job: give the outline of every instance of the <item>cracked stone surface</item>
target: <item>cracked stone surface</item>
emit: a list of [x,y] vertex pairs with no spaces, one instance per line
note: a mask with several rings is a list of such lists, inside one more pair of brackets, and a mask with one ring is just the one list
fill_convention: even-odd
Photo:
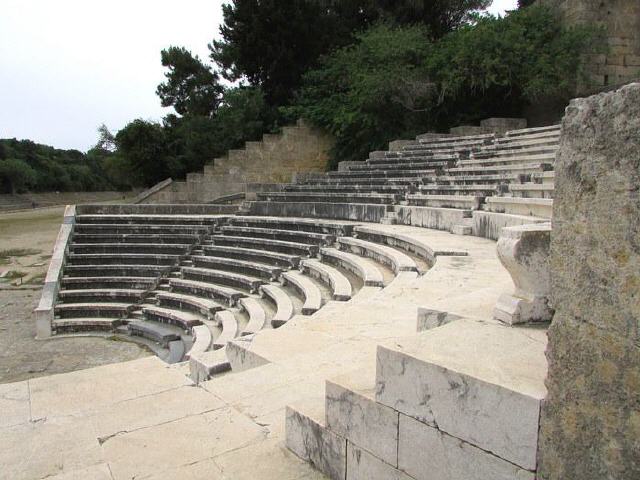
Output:
[[389,342],[378,348],[376,399],[383,404],[497,455],[526,469],[535,469],[540,402],[545,396],[544,380],[546,373],[544,354],[546,343],[546,332],[540,329],[522,329],[462,319],[416,337]]
[[399,453],[399,468],[418,480],[429,480],[433,479],[444,480],[534,480],[535,474],[495,456],[412,418],[401,414],[400,418]]

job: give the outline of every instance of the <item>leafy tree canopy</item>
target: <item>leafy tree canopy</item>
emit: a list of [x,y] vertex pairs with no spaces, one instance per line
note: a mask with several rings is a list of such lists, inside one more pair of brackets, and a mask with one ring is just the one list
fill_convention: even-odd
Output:
[[138,184],[142,183],[146,186],[151,186],[169,176],[169,170],[167,154],[168,150],[166,133],[161,124],[140,119],[136,119],[128,124],[116,134],[115,139],[118,149],[118,154],[127,160],[131,166],[133,174],[137,177],[134,181]]
[[163,107],[173,107],[179,115],[191,115],[210,116],[214,114],[220,101],[223,90],[222,86],[218,84],[218,75],[208,66],[202,63],[198,56],[193,56],[186,48],[173,46],[161,51],[161,64],[168,69],[165,75],[166,81],[158,85],[156,93],[160,98]]
[[27,189],[34,191],[91,191],[108,189],[113,187],[106,178],[100,161],[77,150],[63,150],[44,145],[38,144],[29,140],[0,139],[0,160],[2,164],[0,176],[0,192],[4,193],[21,192]]
[[502,19],[490,16],[476,17],[473,25],[465,25],[435,41],[431,41],[430,32],[423,26],[400,27],[380,24],[359,35],[356,44],[338,50],[322,59],[318,67],[305,74],[293,106],[283,110],[290,117],[303,116],[332,132],[337,138],[333,161],[364,159],[368,151],[382,148],[393,138],[409,138],[420,132],[493,116],[518,116],[526,104],[545,99],[569,99],[580,74],[580,55],[591,50],[592,31],[585,28],[565,28],[548,8],[536,6],[514,12]]
[[402,25],[420,24],[427,27],[432,37],[439,37],[469,20],[471,13],[490,4],[492,0],[342,0],[236,0],[223,6],[224,23],[220,28],[221,39],[213,41],[210,47],[212,59],[221,67],[223,77],[233,81],[246,78],[251,85],[260,85],[264,90],[267,102],[272,106],[284,105],[290,100],[292,92],[299,86],[302,74],[315,65],[320,56],[352,42],[354,35],[380,19]]
[[37,177],[35,170],[27,163],[23,160],[12,158],[0,160],[0,184],[9,189],[12,194],[21,193],[25,190],[25,188],[34,184],[35,184]]

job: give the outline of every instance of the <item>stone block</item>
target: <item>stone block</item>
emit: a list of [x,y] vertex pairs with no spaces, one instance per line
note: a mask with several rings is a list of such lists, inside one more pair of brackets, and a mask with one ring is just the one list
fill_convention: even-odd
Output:
[[550,391],[542,410],[539,475],[545,479],[577,478],[584,479],[620,478],[640,478],[640,349],[640,246],[640,198],[637,193],[640,179],[640,84],[634,83],[615,91],[572,101],[566,112],[556,165],[556,197],[550,259],[552,298],[556,311],[549,333],[549,373],[546,383]]
[[515,480],[534,480],[535,476],[533,472],[525,470],[490,453],[405,415],[401,414],[399,430],[399,468],[407,473],[417,480]]
[[474,126],[465,125],[461,126],[450,128],[449,133],[455,136],[466,136],[481,135],[487,133],[487,132],[484,128],[479,126]]
[[350,167],[353,166],[363,165],[366,163],[362,161],[343,161],[338,163],[338,171],[349,171]]
[[323,407],[311,406],[308,402],[303,406],[286,406],[286,446],[300,458],[310,463],[332,480],[344,480],[346,467],[346,440],[325,428],[322,421],[323,413]]
[[453,234],[460,235],[472,235],[472,227],[468,225],[463,225],[457,224],[459,225],[453,225],[451,230]]
[[412,477],[392,466],[384,462],[378,458],[348,441],[347,446],[347,455],[346,480],[370,480],[374,479],[395,480],[412,480]]
[[354,444],[368,451],[388,464],[397,467],[397,448],[398,412],[375,401],[375,377],[373,372],[358,371],[350,375],[335,378],[326,382],[326,397],[325,401],[326,425],[331,431],[345,438]]
[[435,140],[448,137],[452,135],[445,133],[437,133],[429,132],[417,136],[415,140],[429,142],[427,141]]
[[458,209],[433,207],[405,206],[396,207],[398,216],[398,223],[404,225],[409,225],[440,230],[451,231],[454,225],[464,223],[464,219],[467,211]]
[[544,342],[540,343],[524,334],[508,327],[479,325],[467,320],[460,320],[420,335],[413,342],[377,347],[376,400],[381,403],[454,436],[528,470],[536,468],[536,452],[540,403],[546,392],[542,383],[546,370],[544,363]]
[[417,144],[416,140],[395,140],[388,143],[388,150],[391,151],[402,150],[404,147]]
[[386,158],[386,151],[373,151],[369,153],[369,158],[372,159],[382,159]]
[[498,239],[504,227],[523,225],[534,223],[544,223],[549,221],[545,219],[519,215],[505,214],[493,212],[481,211],[472,211],[473,225],[473,235],[494,240]]
[[442,326],[461,318],[460,316],[446,312],[422,307],[418,309],[417,324],[417,331],[420,332]]
[[625,55],[624,65],[629,66],[631,66],[640,67],[640,55]]
[[511,325],[519,323],[547,321],[551,320],[553,313],[550,303],[551,288],[549,268],[551,225],[544,223],[504,228],[497,245],[497,253],[500,260],[511,276],[515,285],[515,290],[513,294],[507,293],[502,294],[498,300],[494,313],[494,318]]
[[507,131],[523,129],[527,127],[527,120],[524,118],[505,118],[493,117],[481,121],[480,126],[487,132],[493,132],[499,135],[504,135]]

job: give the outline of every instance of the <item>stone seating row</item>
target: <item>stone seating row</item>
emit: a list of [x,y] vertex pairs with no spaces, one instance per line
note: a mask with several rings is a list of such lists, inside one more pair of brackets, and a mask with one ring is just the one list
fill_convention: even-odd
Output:
[[[329,207],[330,204],[354,205],[363,204],[372,214],[360,219],[374,221],[382,214],[372,210],[378,205],[389,208],[403,205],[436,208],[452,208],[467,211],[479,210],[516,215],[528,215],[534,212],[546,219],[550,217],[553,193],[553,165],[559,137],[559,126],[541,129],[523,130],[504,137],[493,136],[451,137],[407,144],[395,152],[375,152],[365,163],[351,162],[345,171],[331,172],[324,176],[309,176],[303,183],[284,185],[276,191],[263,191],[256,194],[257,208],[250,207],[254,213],[262,214],[270,212],[269,202],[273,207],[272,211],[277,214],[283,214],[282,203],[313,204],[312,207],[291,209],[299,212],[315,210],[323,204],[322,211],[336,212],[332,218],[350,218],[359,212],[352,208]],[[491,197],[506,197],[506,200],[484,201]],[[526,206],[527,200],[520,199],[539,199]],[[439,167],[426,169],[430,165]],[[445,147],[452,151],[443,152]]]
[[[384,286],[383,274],[371,263],[363,261],[365,257],[384,259],[380,265],[400,264],[403,253],[387,251],[380,257],[381,247],[360,240],[359,255],[335,250],[336,236],[353,234],[353,225],[337,222],[320,222],[309,219],[230,217],[198,229],[197,233],[179,233],[191,243],[170,243],[161,238],[164,232],[154,223],[111,223],[86,223],[80,215],[77,219],[81,231],[69,246],[56,313],[56,327],[61,334],[64,330],[63,322],[68,323],[67,331],[73,331],[73,320],[77,318],[78,330],[114,330],[123,324],[146,322],[146,327],[130,333],[155,341],[162,338],[156,325],[179,329],[192,337],[193,345],[169,345],[177,340],[167,338],[159,343],[172,348],[169,357],[174,359],[181,347],[186,357],[199,357],[210,348],[220,348],[236,336],[256,333],[268,324],[277,327],[289,320],[298,308],[302,314],[313,314],[327,301],[318,285],[324,285],[333,300],[346,302],[355,294],[352,282],[342,271],[354,271],[363,284]],[[321,248],[338,252],[332,266],[315,259]],[[275,310],[270,320],[257,294],[274,305]],[[232,310],[243,312],[249,318],[245,326],[241,327]],[[302,299],[302,307],[295,307],[288,286]],[[147,242],[130,242],[125,239],[131,235],[143,235]],[[165,234],[174,236],[178,222],[174,220]],[[127,227],[104,234],[94,232],[113,230],[113,225]],[[116,301],[126,301],[118,311],[112,309]],[[178,253],[129,253],[143,251],[154,252],[174,251]],[[86,235],[103,235],[88,242]],[[211,324],[219,325],[221,331],[211,328]],[[75,302],[89,300],[82,306]],[[346,248],[344,241],[336,246]],[[143,233],[152,228],[153,234]],[[331,256],[326,251],[323,259]]]

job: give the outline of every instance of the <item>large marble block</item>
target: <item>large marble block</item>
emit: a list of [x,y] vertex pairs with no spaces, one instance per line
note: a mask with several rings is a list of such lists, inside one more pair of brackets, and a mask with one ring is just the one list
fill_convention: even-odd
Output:
[[542,383],[546,369],[544,362],[544,343],[534,339],[536,332],[519,332],[509,327],[489,325],[460,320],[422,334],[412,343],[379,346],[377,352],[376,401],[454,436],[526,469],[535,469],[540,404],[546,392]]
[[343,376],[326,382],[326,422],[327,428],[360,447],[366,449],[387,463],[396,466],[397,462],[397,446],[398,412],[375,401],[375,381],[373,375],[367,385],[363,385],[352,377]]
[[407,416],[401,414],[399,426],[399,468],[418,480],[534,480],[535,476],[533,472],[525,470],[490,453]]
[[346,452],[346,440],[325,428],[322,422],[322,408],[310,408],[306,406],[286,406],[286,447],[302,459],[310,463],[332,480],[344,480],[345,476]]
[[375,456],[349,442],[347,443],[347,461],[346,480],[371,480],[375,479],[394,480],[412,480],[412,477],[392,466],[384,462]]

